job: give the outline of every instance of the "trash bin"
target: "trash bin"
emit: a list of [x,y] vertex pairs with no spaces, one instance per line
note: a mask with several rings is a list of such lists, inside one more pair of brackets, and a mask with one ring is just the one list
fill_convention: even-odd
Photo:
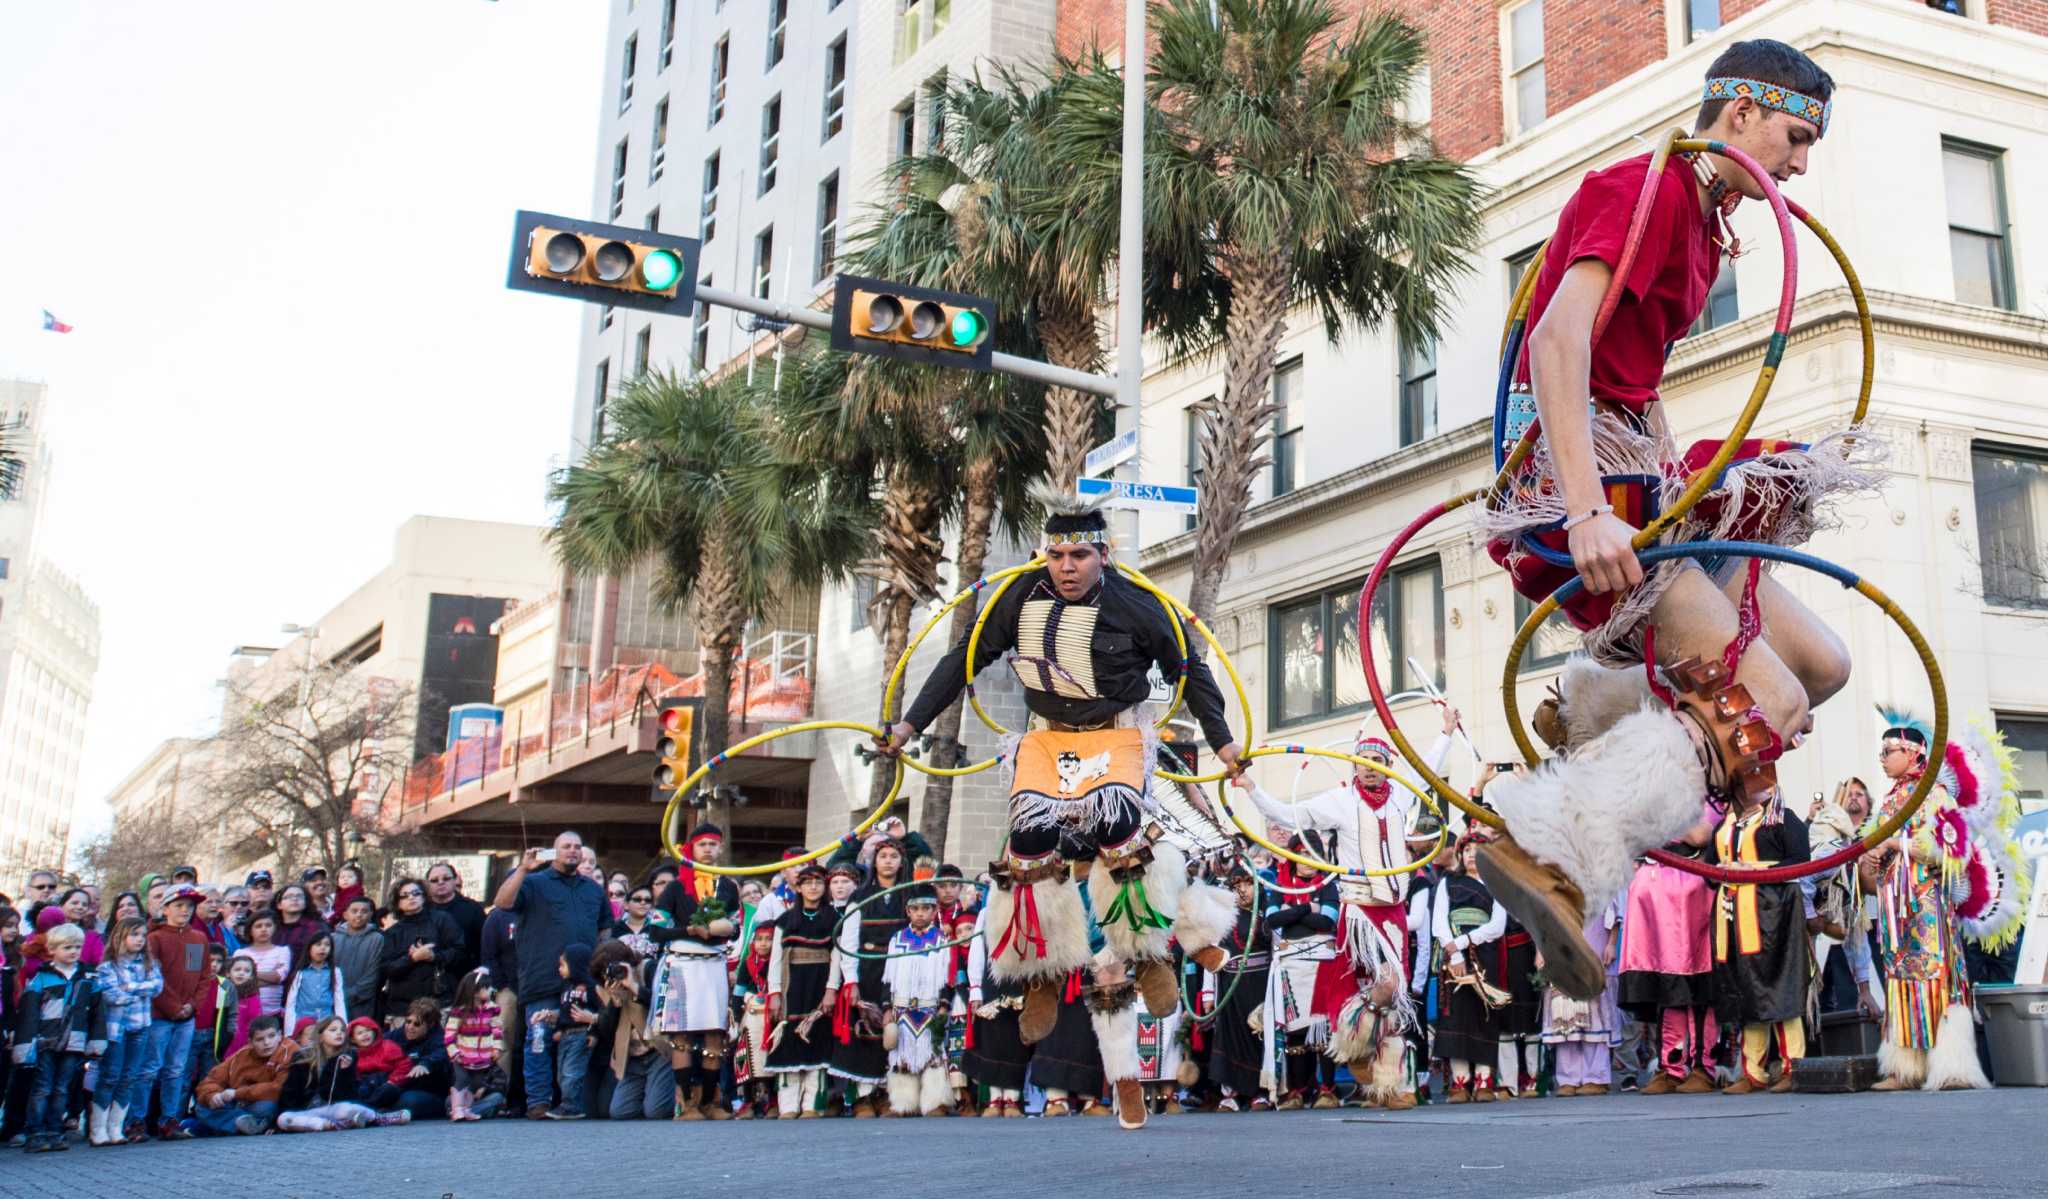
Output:
[[2048,1086],[2048,985],[1991,985],[1976,987],[1976,1003],[1984,1021],[1994,1080],[2000,1086]]

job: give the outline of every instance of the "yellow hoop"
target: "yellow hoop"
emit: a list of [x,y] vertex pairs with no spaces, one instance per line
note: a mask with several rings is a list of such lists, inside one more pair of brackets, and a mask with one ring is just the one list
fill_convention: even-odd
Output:
[[1360,755],[1302,745],[1260,746],[1246,752],[1240,760],[1271,756],[1296,754],[1343,760],[1372,770],[1410,790],[1431,811],[1437,814],[1440,824],[1437,842],[1428,855],[1404,866],[1356,871],[1287,850],[1252,830],[1232,806],[1224,784],[1219,777],[1216,782],[1218,796],[1226,814],[1242,834],[1265,849],[1298,865],[1346,878],[1374,878],[1389,877],[1418,871],[1436,859],[1449,843],[1449,823],[1445,814],[1432,797],[1403,776]]
[[[683,842],[677,840],[674,832],[678,806],[682,797],[699,781],[732,757],[783,736],[804,732],[839,729],[857,731],[879,740],[882,731],[862,722],[825,720],[800,723],[758,734],[730,747],[704,762],[675,788],[665,808],[661,826],[664,841],[677,859],[694,870],[708,874],[731,877],[765,875],[814,861],[838,849],[846,841],[843,836],[798,856],[758,866],[743,867],[711,865],[697,862],[688,855]],[[904,759],[899,754],[891,787],[872,813],[847,836],[857,839],[863,836],[882,819],[900,793],[905,780]]]

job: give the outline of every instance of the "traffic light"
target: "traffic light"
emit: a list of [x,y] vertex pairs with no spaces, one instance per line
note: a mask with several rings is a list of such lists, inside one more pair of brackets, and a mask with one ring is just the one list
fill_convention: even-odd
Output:
[[696,239],[521,210],[516,216],[508,283],[510,288],[571,297],[600,304],[687,315],[694,304],[700,242]]
[[696,711],[701,701],[695,698],[681,699],[661,699],[657,711],[658,738],[656,748],[658,763],[653,776],[657,791],[672,792],[692,773],[693,739]]
[[858,352],[928,364],[980,370],[991,370],[991,334],[995,316],[995,301],[983,297],[843,274],[836,279],[831,347],[842,352]]

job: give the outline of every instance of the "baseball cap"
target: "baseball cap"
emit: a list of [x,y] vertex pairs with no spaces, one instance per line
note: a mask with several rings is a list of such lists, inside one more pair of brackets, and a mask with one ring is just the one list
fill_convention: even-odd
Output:
[[169,891],[165,896],[163,902],[167,905],[173,902],[184,901],[190,901],[196,904],[204,899],[204,893],[197,887],[187,884],[180,884]]
[[308,867],[301,872],[300,878],[302,882],[316,877],[326,877],[327,872],[324,867],[316,865]]
[[274,882],[271,872],[267,870],[257,870],[249,873],[245,881],[245,886],[254,886],[260,882],[267,884]]
[[170,873],[170,877],[174,878],[181,874],[190,876],[195,879],[199,876],[196,867],[188,864],[175,866]]

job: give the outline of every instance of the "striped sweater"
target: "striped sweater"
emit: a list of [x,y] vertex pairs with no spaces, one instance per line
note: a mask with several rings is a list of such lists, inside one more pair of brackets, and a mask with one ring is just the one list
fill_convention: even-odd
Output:
[[494,1065],[503,1047],[499,1006],[486,1002],[475,1008],[450,1009],[444,1036],[451,1062],[468,1070],[485,1070]]

